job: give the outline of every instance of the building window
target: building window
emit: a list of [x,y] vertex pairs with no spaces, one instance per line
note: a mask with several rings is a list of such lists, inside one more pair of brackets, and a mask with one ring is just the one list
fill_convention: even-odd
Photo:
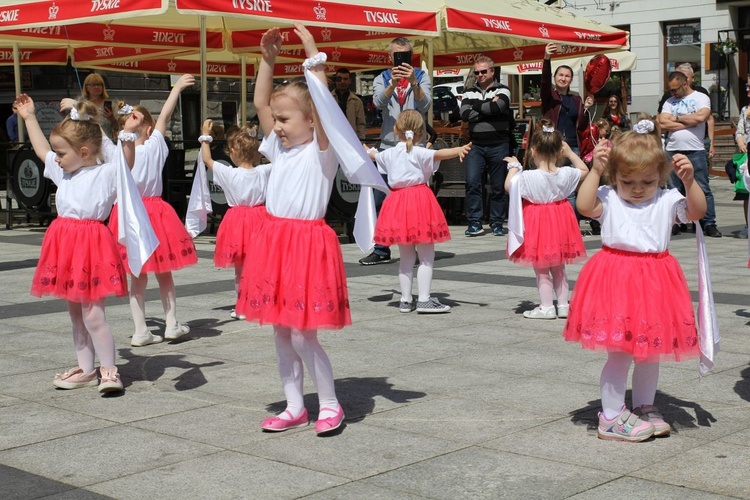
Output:
[[701,65],[701,27],[700,20],[691,20],[689,21],[672,22],[664,24],[666,72],[664,80],[667,81],[667,75],[671,72],[679,65],[686,62],[691,63],[695,72],[695,83],[700,85]]

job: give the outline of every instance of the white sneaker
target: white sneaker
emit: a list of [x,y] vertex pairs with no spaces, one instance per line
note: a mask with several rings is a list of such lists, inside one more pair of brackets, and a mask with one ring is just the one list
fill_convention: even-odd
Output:
[[186,325],[180,324],[179,322],[173,327],[165,329],[165,334],[164,338],[168,340],[174,340],[179,338],[183,336],[189,332],[190,328]]
[[557,318],[567,318],[569,313],[569,304],[565,304],[567,305],[558,305],[557,308]]
[[545,309],[541,306],[539,306],[534,309],[530,311],[524,311],[523,314],[524,317],[530,319],[556,319],[557,316],[554,305]]
[[233,309],[230,314],[231,318],[241,320],[245,320],[246,318],[246,316],[242,314],[237,314],[235,309]]
[[152,344],[162,343],[163,337],[157,335],[153,335],[150,331],[145,335],[133,335],[131,339],[131,346],[136,347],[140,347]]

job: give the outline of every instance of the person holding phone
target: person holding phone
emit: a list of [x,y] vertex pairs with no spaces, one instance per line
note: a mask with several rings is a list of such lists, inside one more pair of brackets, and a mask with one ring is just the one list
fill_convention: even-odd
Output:
[[77,99],[67,98],[63,98],[60,103],[60,109],[61,113],[66,114],[75,106],[76,102],[85,101],[89,101],[96,105],[99,112],[99,121],[102,128],[106,135],[112,139],[114,139],[119,130],[118,120],[112,109],[112,102],[105,86],[104,81],[101,75],[95,73],[91,73],[85,78],[81,95]]
[[[382,113],[382,120],[379,151],[395,147],[399,142],[399,138],[393,129],[401,112],[408,109],[415,109],[425,117],[432,103],[431,82],[428,74],[420,69],[412,66],[413,48],[411,41],[402,37],[391,40],[389,51],[393,67],[384,71],[375,78],[373,84],[373,103]],[[392,262],[390,248],[376,244],[372,253],[358,261],[364,266]],[[382,192],[375,190],[376,209],[379,211],[385,196]],[[424,138],[425,130],[421,130]]]

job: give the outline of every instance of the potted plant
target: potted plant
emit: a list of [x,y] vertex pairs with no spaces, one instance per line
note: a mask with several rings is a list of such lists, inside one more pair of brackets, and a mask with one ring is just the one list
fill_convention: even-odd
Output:
[[716,44],[715,50],[721,54],[728,55],[732,55],[738,52],[737,44],[735,40],[730,38],[721,41]]

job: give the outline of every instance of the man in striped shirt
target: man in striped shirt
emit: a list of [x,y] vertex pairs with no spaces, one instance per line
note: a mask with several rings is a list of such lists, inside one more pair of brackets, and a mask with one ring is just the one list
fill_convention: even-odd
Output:
[[495,236],[504,236],[503,222],[507,214],[508,205],[504,185],[507,172],[507,163],[502,159],[513,154],[513,132],[514,124],[513,111],[510,107],[510,89],[495,80],[495,70],[493,61],[489,57],[481,56],[476,58],[473,71],[476,78],[475,87],[465,89],[461,103],[461,119],[468,123],[469,137],[472,143],[472,148],[466,158],[466,207],[469,226],[465,232],[466,236],[479,236],[485,233],[482,223],[484,219],[482,191],[485,167],[488,170],[492,192],[490,196],[490,215],[489,219],[492,232]]

